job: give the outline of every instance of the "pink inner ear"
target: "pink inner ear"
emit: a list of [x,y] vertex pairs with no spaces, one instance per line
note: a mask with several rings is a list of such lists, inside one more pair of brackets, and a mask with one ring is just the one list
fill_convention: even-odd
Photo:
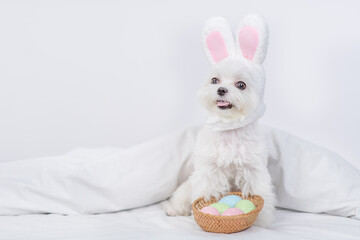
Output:
[[206,43],[211,55],[213,59],[216,63],[222,60],[227,57],[228,57],[228,54],[226,48],[225,42],[220,32],[216,31],[215,31],[213,32],[212,32],[207,36]]
[[258,33],[256,29],[250,26],[244,26],[240,31],[238,37],[239,44],[243,55],[246,58],[252,61],[258,46]]

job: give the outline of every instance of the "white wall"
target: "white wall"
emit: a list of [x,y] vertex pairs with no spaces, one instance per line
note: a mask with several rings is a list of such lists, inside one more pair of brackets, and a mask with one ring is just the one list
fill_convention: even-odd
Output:
[[83,1],[0,1],[0,161],[4,161],[64,153],[78,146],[92,147],[109,146],[129,146],[183,127],[201,123],[206,117],[196,99],[197,89],[205,78],[209,67],[202,51],[200,35],[204,21],[210,16],[219,15],[226,17],[235,26],[246,12],[261,12],[269,21],[271,36],[266,66],[268,79],[266,92],[267,112],[262,121],[295,134],[338,152],[355,165],[360,166],[360,115],[358,109],[360,105],[360,78],[358,57],[360,53],[359,3],[355,1],[238,1],[193,1],[189,0],[177,1]]

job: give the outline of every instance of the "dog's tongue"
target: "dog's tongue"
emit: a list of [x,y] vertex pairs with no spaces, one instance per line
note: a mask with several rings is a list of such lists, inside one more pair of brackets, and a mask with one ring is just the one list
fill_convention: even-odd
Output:
[[227,106],[231,103],[224,101],[218,101],[217,104],[217,106]]

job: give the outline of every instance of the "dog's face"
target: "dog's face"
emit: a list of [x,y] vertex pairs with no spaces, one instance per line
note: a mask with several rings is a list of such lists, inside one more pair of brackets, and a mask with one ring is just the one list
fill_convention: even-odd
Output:
[[261,100],[263,89],[259,89],[258,78],[264,76],[258,76],[259,71],[262,72],[259,67],[241,58],[235,59],[227,59],[212,67],[211,71],[207,80],[198,92],[199,99],[204,108],[212,115],[216,115],[225,122],[229,122],[243,120],[256,109],[258,104]]
[[234,38],[232,31],[225,19],[219,17],[210,19],[205,25],[203,33],[203,41],[205,52],[211,65],[211,71],[207,80],[199,92],[198,96],[202,104],[212,117],[216,117],[219,122],[230,124],[241,122],[248,123],[255,120],[262,115],[265,109],[263,98],[265,80],[265,76],[262,64],[265,58],[266,54],[268,39],[268,29],[265,20],[259,15],[250,14],[243,19]]

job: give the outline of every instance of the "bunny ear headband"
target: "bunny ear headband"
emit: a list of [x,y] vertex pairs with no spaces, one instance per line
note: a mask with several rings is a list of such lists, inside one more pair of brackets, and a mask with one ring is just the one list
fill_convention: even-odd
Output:
[[[267,23],[259,14],[248,14],[241,22],[235,36],[226,20],[220,17],[215,17],[208,20],[205,25],[202,38],[206,55],[211,65],[215,65],[223,60],[237,58],[242,58],[261,68],[262,72],[262,64],[266,56],[269,34]],[[259,80],[261,86],[260,101],[257,108],[245,119],[237,122],[225,123],[222,120],[215,116],[209,117],[207,123],[213,130],[228,130],[238,128],[245,126],[259,118],[265,113],[265,105],[263,102],[263,89],[265,82],[265,77]]]
[[205,25],[203,33],[203,43],[209,62],[213,65],[229,57],[237,55],[241,56],[253,62],[253,63],[262,64],[265,58],[267,50],[269,33],[268,35],[268,27],[266,22],[260,15],[254,14],[249,14],[244,18],[240,24],[237,32],[235,38],[229,25],[226,20],[220,17],[215,17],[208,20]]

